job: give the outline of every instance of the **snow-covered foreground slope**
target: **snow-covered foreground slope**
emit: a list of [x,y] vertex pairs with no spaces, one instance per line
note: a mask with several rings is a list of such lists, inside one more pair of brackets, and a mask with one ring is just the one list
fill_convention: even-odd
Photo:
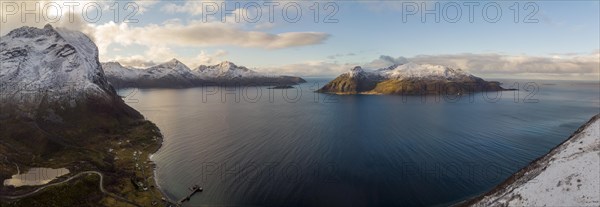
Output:
[[284,76],[276,76],[259,73],[242,66],[238,66],[233,63],[226,61],[219,64],[210,66],[202,65],[193,70],[189,69],[186,65],[175,59],[146,69],[137,69],[125,67],[116,62],[102,63],[104,69],[108,79],[116,88],[131,87],[138,87],[142,88],[151,87],[166,87],[179,88],[218,84],[241,85],[288,85],[301,83],[306,81],[298,77]]
[[600,115],[597,115],[579,129],[567,140],[552,150],[548,154],[533,162],[527,167],[520,171],[489,193],[471,202],[471,206],[600,206]]
[[27,104],[35,104],[43,99],[48,102],[55,102],[67,98],[75,99],[92,95],[96,97],[110,98],[112,92],[105,78],[98,59],[98,51],[96,45],[86,36],[80,32],[67,30],[46,25],[44,28],[24,27],[14,30],[0,38],[0,60],[2,64],[2,70],[0,70],[0,89],[2,93],[3,103],[17,101]]

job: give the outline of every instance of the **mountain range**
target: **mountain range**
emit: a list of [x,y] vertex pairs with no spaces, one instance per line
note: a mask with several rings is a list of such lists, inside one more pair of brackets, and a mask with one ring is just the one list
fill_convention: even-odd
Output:
[[158,65],[143,69],[138,69],[124,66],[117,62],[112,62],[102,63],[107,78],[110,83],[118,88],[136,87],[137,88],[182,88],[211,85],[230,86],[243,86],[248,85],[269,86],[292,85],[307,82],[300,77],[288,76],[278,76],[259,73],[242,66],[238,66],[231,62],[225,61],[215,65],[202,65],[196,68],[191,69],[177,59],[173,59],[169,61]]

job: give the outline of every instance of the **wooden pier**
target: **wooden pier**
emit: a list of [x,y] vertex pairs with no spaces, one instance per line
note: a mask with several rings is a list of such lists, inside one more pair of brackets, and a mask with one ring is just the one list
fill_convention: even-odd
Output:
[[187,196],[183,198],[178,201],[178,205],[180,205],[184,202],[189,201],[194,194],[198,192],[202,192],[203,190],[202,188],[197,185],[194,185],[191,189],[190,187],[191,192]]

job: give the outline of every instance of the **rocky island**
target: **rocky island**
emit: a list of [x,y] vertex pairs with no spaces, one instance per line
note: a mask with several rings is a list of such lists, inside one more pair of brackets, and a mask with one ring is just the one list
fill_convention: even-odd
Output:
[[462,94],[485,91],[494,91],[507,90],[500,86],[500,82],[490,81],[486,81],[467,72],[460,69],[455,69],[439,65],[407,63],[392,66],[372,71],[367,71],[359,66],[353,68],[348,72],[342,74],[316,92],[339,94],[382,94],[405,95],[446,94]]

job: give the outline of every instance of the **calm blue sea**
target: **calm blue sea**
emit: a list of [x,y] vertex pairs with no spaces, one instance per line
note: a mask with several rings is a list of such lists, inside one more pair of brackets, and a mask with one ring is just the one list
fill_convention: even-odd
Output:
[[204,188],[203,192],[195,195],[185,206],[213,205],[276,206],[444,206],[466,199],[489,190],[515,172],[563,141],[582,124],[600,111],[600,86],[598,82],[501,80],[506,87],[519,87],[520,91],[491,92],[459,96],[415,96],[411,97],[370,95],[341,96],[312,93],[331,79],[309,79],[307,83],[285,90],[272,90],[267,87],[166,89],[128,89],[119,91],[128,103],[157,125],[165,136],[163,146],[152,158],[157,164],[157,179],[161,188],[174,200],[186,195],[190,186],[197,184]]

